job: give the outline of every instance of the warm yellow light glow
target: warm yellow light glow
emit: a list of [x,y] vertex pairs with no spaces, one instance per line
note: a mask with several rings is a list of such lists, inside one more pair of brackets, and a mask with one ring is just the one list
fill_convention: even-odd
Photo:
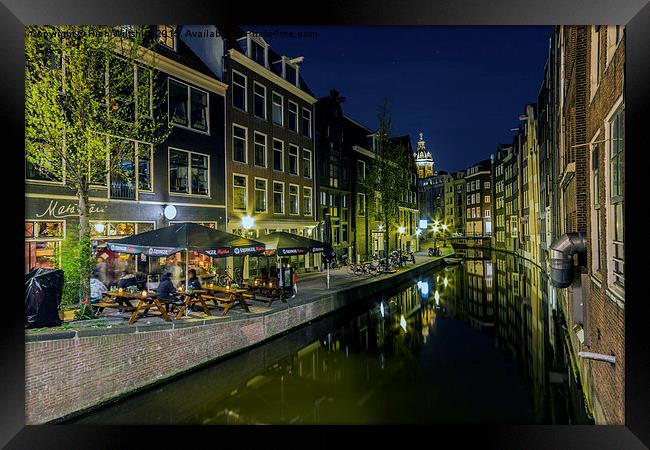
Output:
[[439,230],[439,227],[436,225],[433,226],[433,231],[436,232],[440,231]]
[[442,227],[442,229],[446,231],[448,228],[447,224],[443,224]]
[[397,228],[399,229],[398,230],[400,234],[404,234],[405,232],[405,227],[401,226]]
[[446,276],[443,281],[444,286],[447,287],[449,282]]
[[247,216],[242,217],[241,224],[242,222],[242,227],[248,230],[252,228],[254,225],[254,223],[255,219],[249,215],[245,215]]
[[142,297],[146,297],[147,293],[146,289],[145,291],[144,289],[142,292]]

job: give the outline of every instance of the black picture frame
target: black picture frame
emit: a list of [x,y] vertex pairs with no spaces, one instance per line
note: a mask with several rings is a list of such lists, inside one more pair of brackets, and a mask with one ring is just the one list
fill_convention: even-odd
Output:
[[[0,121],[6,128],[3,155],[11,159],[5,166],[5,187],[13,183],[9,172],[20,174],[24,158],[22,153],[24,121],[24,24],[83,23],[94,24],[143,23],[221,23],[369,25],[515,25],[626,24],[626,136],[629,159],[625,168],[627,205],[643,205],[644,134],[650,114],[650,6],[647,0],[540,1],[498,0],[487,2],[464,0],[414,1],[407,3],[378,0],[372,1],[291,2],[281,6],[274,2],[254,6],[245,2],[210,2],[206,0],[162,1],[145,0],[136,4],[129,0],[96,1],[64,0],[3,0],[0,9],[2,104]],[[115,427],[50,425],[24,426],[25,375],[23,314],[18,299],[22,296],[17,280],[22,279],[18,259],[23,257],[22,236],[24,200],[9,187],[2,201],[5,219],[5,247],[11,251],[4,264],[5,285],[12,287],[4,293],[1,330],[4,335],[0,345],[3,363],[0,372],[0,397],[1,401],[0,444],[9,448],[120,448],[169,446],[177,437],[187,446],[191,441],[219,444],[230,437],[247,446],[251,435],[279,432],[283,443],[300,442],[313,445],[303,439],[336,445],[351,441],[338,434],[316,427],[231,428],[211,427],[183,431],[176,427]],[[430,433],[381,427],[363,427],[352,430],[358,439],[384,441],[392,437],[411,445],[411,436],[426,445],[443,439],[454,446],[471,444],[486,448],[516,448],[629,449],[650,447],[650,337],[646,321],[650,314],[642,280],[644,241],[642,232],[644,209],[629,207],[626,212],[626,401],[625,426],[525,426],[431,427]]]

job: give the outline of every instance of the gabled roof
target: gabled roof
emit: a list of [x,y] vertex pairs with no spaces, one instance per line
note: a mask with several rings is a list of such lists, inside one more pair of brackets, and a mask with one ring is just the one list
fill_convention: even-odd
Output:
[[[220,74],[214,73],[190,48],[182,39],[176,39],[176,51],[173,50],[161,44],[157,44],[155,48],[156,53],[178,62],[187,67],[214,78],[221,80]],[[178,25],[179,36],[182,29],[182,25]]]

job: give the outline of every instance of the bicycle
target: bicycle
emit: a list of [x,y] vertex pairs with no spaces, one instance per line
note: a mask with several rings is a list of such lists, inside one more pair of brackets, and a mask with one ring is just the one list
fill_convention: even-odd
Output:
[[234,271],[234,277],[230,275],[227,269],[224,274],[218,277],[218,284],[224,287],[229,286],[233,283],[237,283],[238,285],[242,285],[243,279],[242,274],[240,269],[236,268]]

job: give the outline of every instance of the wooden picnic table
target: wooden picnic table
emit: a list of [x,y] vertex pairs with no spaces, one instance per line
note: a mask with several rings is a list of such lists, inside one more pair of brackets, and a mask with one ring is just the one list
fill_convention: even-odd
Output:
[[201,305],[205,313],[209,316],[211,316],[210,310],[208,308],[205,302],[205,294],[208,292],[204,289],[196,289],[189,292],[179,292],[178,295],[184,297],[183,304],[178,313],[176,317],[178,319],[182,317],[186,309],[198,303]]
[[220,302],[225,303],[223,315],[226,315],[231,308],[236,303],[247,312],[250,312],[246,300],[247,289],[224,287],[210,284],[202,285],[202,289],[207,291],[210,293],[215,293],[226,294],[226,297],[220,297],[213,295],[202,295],[202,298],[206,300],[212,300],[216,306],[221,306],[217,303]]
[[[264,297],[268,298],[267,306],[271,306],[273,302],[278,299],[282,301],[283,303],[287,303],[285,291],[283,289],[276,286],[275,283],[258,281],[257,280],[252,283],[247,287],[254,293],[258,293]],[[266,301],[266,300],[255,298],[252,299],[257,300]]]
[[[153,307],[157,308],[165,321],[170,321],[165,308],[156,294],[148,291],[144,297],[141,293],[131,293],[124,291],[110,291],[103,293],[103,297],[107,298],[108,301],[92,304],[91,305],[98,308],[100,313],[107,307],[125,310],[126,311],[133,311],[128,323],[132,324],[137,320],[139,312],[143,310],[143,314],[147,314],[149,310]],[[133,300],[138,300],[138,304],[134,307],[132,303]]]

